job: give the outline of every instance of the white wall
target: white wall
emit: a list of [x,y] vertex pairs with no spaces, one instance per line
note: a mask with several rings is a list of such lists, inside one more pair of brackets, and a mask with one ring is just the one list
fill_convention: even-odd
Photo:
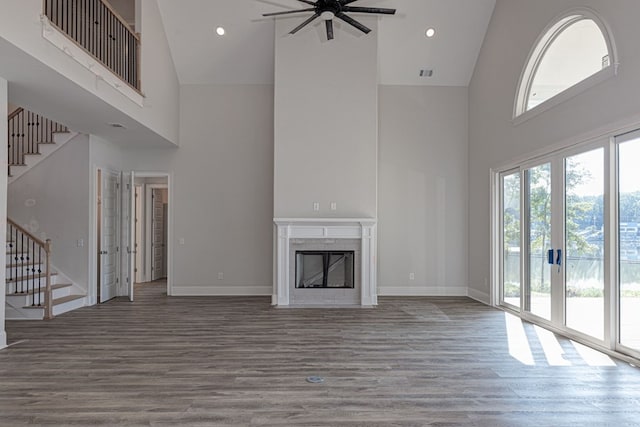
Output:
[[[242,85],[222,86],[188,85],[181,88],[181,129],[179,149],[128,149],[123,156],[125,170],[166,172],[171,174],[170,199],[174,238],[170,244],[173,250],[173,295],[201,294],[222,295],[271,295],[272,285],[273,147],[273,85]],[[223,273],[223,280],[218,280],[218,273]],[[184,245],[179,244],[180,239],[184,239]]]
[[[6,224],[7,210],[7,174],[4,173],[0,175],[0,224]],[[0,349],[6,347],[5,316],[6,287],[5,286],[0,294]],[[8,116],[8,82],[0,77],[0,119]],[[8,143],[7,135],[8,135],[7,120],[0,120],[0,147],[6,147]],[[6,278],[6,256],[0,258],[0,283],[5,284]],[[7,165],[8,160],[7,155],[7,150],[0,150],[0,165]],[[0,243],[6,245],[6,225],[0,228]]]
[[[466,267],[467,263],[467,152],[468,148],[467,119],[468,106],[467,87],[436,87],[380,86],[380,140],[378,255],[379,263],[378,283],[380,295],[466,295],[467,289]],[[410,280],[410,273],[414,273],[414,280]]]
[[179,97],[180,88],[176,71],[170,51],[158,5],[156,0],[141,0],[141,19],[140,28],[136,30],[141,34],[141,71],[142,91],[145,95],[145,107],[136,112],[144,119],[143,123],[153,124],[152,128],[157,132],[171,141],[178,143],[179,139],[180,102]]
[[[636,23],[640,12],[640,1],[629,0],[498,0],[469,90],[470,103],[469,194],[469,273],[470,295],[485,301],[489,301],[490,253],[490,168],[500,166],[509,161],[605,127],[615,127],[614,123],[629,124],[639,112],[640,86],[637,79],[640,74],[640,59],[637,42],[640,38],[640,26]],[[515,125],[511,120],[518,82],[527,57],[537,38],[554,17],[571,8],[585,5],[596,11],[611,29],[618,48],[620,66],[618,75],[523,123]]]
[[[142,33],[141,68],[142,90],[146,97],[142,108],[111,86],[99,82],[94,74],[74,60],[70,59],[62,50],[55,47],[42,36],[43,29],[39,19],[42,13],[42,0],[5,0],[0,5],[0,40],[4,39],[22,51],[46,65],[50,69],[74,82],[69,88],[75,90],[59,113],[39,111],[67,124],[61,118],[70,105],[77,105],[81,102],[89,102],[90,108],[95,108],[86,97],[90,94],[119,110],[167,140],[177,143],[179,130],[178,105],[179,86],[163,27],[156,0],[143,0],[141,4],[141,27],[137,30]],[[45,88],[40,93],[43,100],[55,92],[55,88]],[[82,132],[100,134],[100,129],[83,129]],[[105,117],[105,123],[99,123],[104,126],[110,118]],[[83,90],[76,92],[78,86]],[[30,94],[22,96],[29,99]]]
[[[89,278],[88,255],[90,207],[87,199],[90,191],[89,166],[89,138],[85,135],[78,135],[8,186],[8,216],[42,240],[52,239],[52,264],[81,288],[88,289]],[[80,239],[83,246],[77,246]]]
[[[362,22],[374,31],[367,36],[351,32],[345,24],[335,31],[336,40],[327,43],[323,21],[317,21],[318,27],[311,25],[293,36],[286,35],[300,20],[280,19],[276,21],[275,92],[275,146],[274,217],[377,217],[377,88],[378,68],[377,19],[362,18]],[[320,202],[320,212],[313,212],[313,202]],[[337,202],[337,211],[330,211],[330,202]]]

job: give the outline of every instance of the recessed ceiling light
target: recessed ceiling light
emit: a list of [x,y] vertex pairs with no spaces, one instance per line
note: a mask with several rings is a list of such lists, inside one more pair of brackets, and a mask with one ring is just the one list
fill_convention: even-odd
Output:
[[430,38],[434,37],[436,32],[434,28],[428,28],[425,33],[426,37]]
[[226,32],[224,28],[222,27],[217,27],[216,29],[216,33],[220,36],[226,35],[225,34]]

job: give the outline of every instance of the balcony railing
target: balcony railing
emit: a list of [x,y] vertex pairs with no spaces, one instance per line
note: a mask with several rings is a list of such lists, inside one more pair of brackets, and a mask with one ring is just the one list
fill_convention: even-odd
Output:
[[139,58],[140,46],[140,38],[106,0],[44,0],[44,13],[48,18],[50,22],[133,88],[140,92]]

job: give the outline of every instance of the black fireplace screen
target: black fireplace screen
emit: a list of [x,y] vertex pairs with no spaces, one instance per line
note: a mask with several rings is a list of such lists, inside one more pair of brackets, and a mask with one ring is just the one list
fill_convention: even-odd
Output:
[[354,288],[354,251],[296,251],[296,288]]

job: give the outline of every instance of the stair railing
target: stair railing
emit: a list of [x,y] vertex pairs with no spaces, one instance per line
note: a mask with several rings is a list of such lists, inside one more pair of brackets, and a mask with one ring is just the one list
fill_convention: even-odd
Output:
[[44,307],[44,318],[49,319],[53,318],[52,307],[51,262],[51,240],[42,241],[10,219],[7,219],[7,238],[9,261],[7,265],[7,282],[11,283],[13,294],[25,294],[29,296],[32,307]]
[[24,154],[39,154],[39,144],[44,143],[54,143],[54,133],[68,132],[67,127],[61,124],[35,113],[22,108],[18,108],[8,116],[8,165],[25,165]]
[[43,12],[53,25],[84,49],[134,89],[140,92],[140,74],[139,70],[140,36],[133,31],[128,24],[113,8],[106,0],[43,0]]

